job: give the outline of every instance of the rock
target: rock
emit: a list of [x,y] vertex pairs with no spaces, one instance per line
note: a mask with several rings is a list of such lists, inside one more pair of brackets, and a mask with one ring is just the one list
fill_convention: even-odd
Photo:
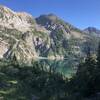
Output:
[[[0,58],[13,59],[14,59],[21,62],[28,63],[30,64],[33,60],[39,56],[47,57],[51,59],[62,59],[65,57],[69,58],[68,59],[73,58],[77,59],[77,62],[80,58],[81,57],[85,57],[86,52],[85,52],[84,48],[85,50],[89,41],[93,47],[92,50],[94,53],[97,47],[94,47],[93,40],[94,42],[94,37],[91,37],[90,35],[83,33],[85,32],[64,21],[55,15],[54,14],[42,15],[39,17],[35,19],[30,14],[23,12],[16,12],[4,6],[0,6]],[[95,42],[97,45],[98,41],[98,40],[97,37]]]

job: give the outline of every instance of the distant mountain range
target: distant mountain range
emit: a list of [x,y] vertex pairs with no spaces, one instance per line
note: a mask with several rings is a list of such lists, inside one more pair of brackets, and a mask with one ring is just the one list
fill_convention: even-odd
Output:
[[89,33],[87,34],[92,35],[99,36],[100,38],[100,30],[94,27],[89,27],[85,29],[84,28],[84,32]]
[[29,14],[24,12],[15,12],[8,8],[4,6],[0,6],[0,58],[7,59],[15,59],[18,61],[26,63],[31,63],[35,58],[42,57],[47,57],[50,59],[61,59],[66,58],[70,59],[75,58],[75,60],[80,60],[80,58],[85,57],[86,53],[88,52],[88,48],[91,48],[91,52],[94,53],[96,52],[97,48],[97,44],[99,40],[100,32],[100,30],[93,27],[89,27],[83,30],[81,30],[70,24],[66,22],[59,18],[55,15],[54,14],[42,15],[37,18],[33,18],[32,15]]

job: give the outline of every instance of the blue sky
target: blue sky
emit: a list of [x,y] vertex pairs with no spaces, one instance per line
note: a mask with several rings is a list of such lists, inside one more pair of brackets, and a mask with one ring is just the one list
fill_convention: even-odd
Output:
[[0,0],[0,4],[4,5],[10,8],[15,11],[22,11],[30,13],[35,17],[36,17],[42,14],[54,13],[55,14],[67,22],[68,22],[82,29],[83,29],[89,26],[93,26],[99,28],[100,30],[100,0]]

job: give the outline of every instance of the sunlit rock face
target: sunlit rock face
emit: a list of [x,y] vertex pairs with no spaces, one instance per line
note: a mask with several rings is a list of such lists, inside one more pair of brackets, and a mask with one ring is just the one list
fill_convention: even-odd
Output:
[[0,38],[0,59],[4,57],[3,56],[5,53],[6,52],[8,51],[9,45],[9,44],[4,41]]
[[26,62],[30,59],[31,61],[36,55],[37,57],[37,52],[36,54],[35,49],[33,42],[31,33],[31,29],[34,27],[35,21],[31,15],[26,13],[20,12],[22,13],[17,12],[19,13],[13,11],[10,9],[4,6],[0,6],[0,39],[1,37],[0,44],[0,58],[3,58],[4,57],[8,59],[13,59],[13,57],[16,57],[17,60],[21,60]]
[[87,44],[91,43],[91,49],[94,53],[96,46],[95,48],[93,43],[96,43],[96,45],[98,41],[97,37],[95,42],[93,42],[94,40],[94,35],[92,36],[68,23],[59,18],[55,15],[54,14],[42,15],[41,16],[37,18],[33,18],[32,15],[29,14],[24,12],[16,12],[4,6],[0,6],[0,58],[12,59],[16,59],[18,61],[26,63],[30,63],[36,58],[40,56],[47,57],[51,59],[62,59],[65,57],[69,58],[67,59],[73,59],[71,58],[75,57],[75,59],[81,59],[78,57],[83,57],[86,53]]
[[8,28],[14,28],[18,30],[23,32],[27,31],[32,28],[35,21],[34,20],[32,16],[27,13],[22,13],[24,12],[20,13],[15,12],[4,6],[0,6],[0,25],[1,25]]

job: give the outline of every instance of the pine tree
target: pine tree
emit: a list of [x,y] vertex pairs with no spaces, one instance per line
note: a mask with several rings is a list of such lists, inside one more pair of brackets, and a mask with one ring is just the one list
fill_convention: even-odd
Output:
[[97,56],[97,65],[99,69],[100,67],[100,41],[99,43]]
[[97,55],[97,64],[94,75],[95,85],[95,90],[96,92],[100,92],[100,41],[99,43]]
[[90,52],[90,49],[87,50],[89,50],[87,56],[86,60],[84,60],[86,61],[82,63],[78,66],[78,70],[76,76],[76,80],[75,80],[77,83],[76,82],[77,90],[80,94],[81,92],[81,95],[85,96],[89,96],[93,94],[94,94],[95,90],[95,79],[94,81],[95,77],[95,74],[94,76],[96,65],[96,61],[93,57]]

